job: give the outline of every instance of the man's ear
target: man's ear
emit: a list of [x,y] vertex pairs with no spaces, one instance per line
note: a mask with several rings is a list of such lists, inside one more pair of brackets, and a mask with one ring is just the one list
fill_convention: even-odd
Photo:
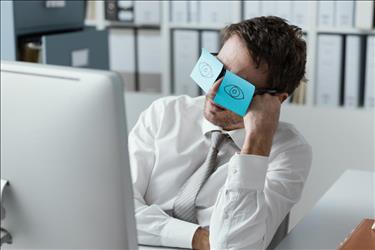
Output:
[[283,103],[288,97],[289,96],[288,93],[284,92],[286,93],[281,93],[277,95],[281,103]]

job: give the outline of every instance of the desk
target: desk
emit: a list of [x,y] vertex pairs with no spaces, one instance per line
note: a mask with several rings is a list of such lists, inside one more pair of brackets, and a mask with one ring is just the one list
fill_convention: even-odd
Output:
[[347,170],[334,184],[320,200],[308,215],[302,219],[288,235],[278,246],[276,249],[336,249],[349,233],[360,223],[363,218],[375,218],[374,202],[375,198],[374,189],[375,172]]

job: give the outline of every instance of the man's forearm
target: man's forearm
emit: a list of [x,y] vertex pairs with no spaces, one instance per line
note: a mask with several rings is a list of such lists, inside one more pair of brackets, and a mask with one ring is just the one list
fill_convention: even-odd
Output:
[[267,239],[266,219],[269,211],[265,202],[264,187],[268,163],[268,158],[266,157],[244,154],[237,154],[233,156],[228,165],[228,177],[222,191],[220,192],[214,207],[210,222],[210,245],[212,249],[264,249],[265,240]]
[[246,135],[246,137],[243,146],[241,150],[241,154],[248,154],[264,156],[268,157],[270,153],[272,145],[272,136],[266,135],[262,135],[258,133],[251,133],[253,134]]

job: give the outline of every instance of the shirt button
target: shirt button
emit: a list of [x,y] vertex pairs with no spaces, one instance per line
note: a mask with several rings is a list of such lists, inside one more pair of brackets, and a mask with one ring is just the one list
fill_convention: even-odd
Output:
[[224,219],[226,219],[226,221],[229,217],[228,212],[225,211],[224,214]]
[[233,171],[233,174],[235,174],[237,173],[237,169],[233,169],[232,173]]

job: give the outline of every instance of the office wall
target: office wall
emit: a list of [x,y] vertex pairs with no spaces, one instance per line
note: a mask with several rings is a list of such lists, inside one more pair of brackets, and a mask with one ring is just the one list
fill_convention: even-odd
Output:
[[301,201],[293,208],[290,218],[290,225],[289,229],[292,229],[296,224],[316,203],[345,170],[352,169],[375,171],[374,167],[375,161],[375,114],[356,110],[349,111],[344,109],[323,109],[311,107],[295,107],[287,106],[282,109],[281,116],[281,120],[293,123],[309,142],[312,146],[313,150],[313,161],[311,171],[305,187]]

